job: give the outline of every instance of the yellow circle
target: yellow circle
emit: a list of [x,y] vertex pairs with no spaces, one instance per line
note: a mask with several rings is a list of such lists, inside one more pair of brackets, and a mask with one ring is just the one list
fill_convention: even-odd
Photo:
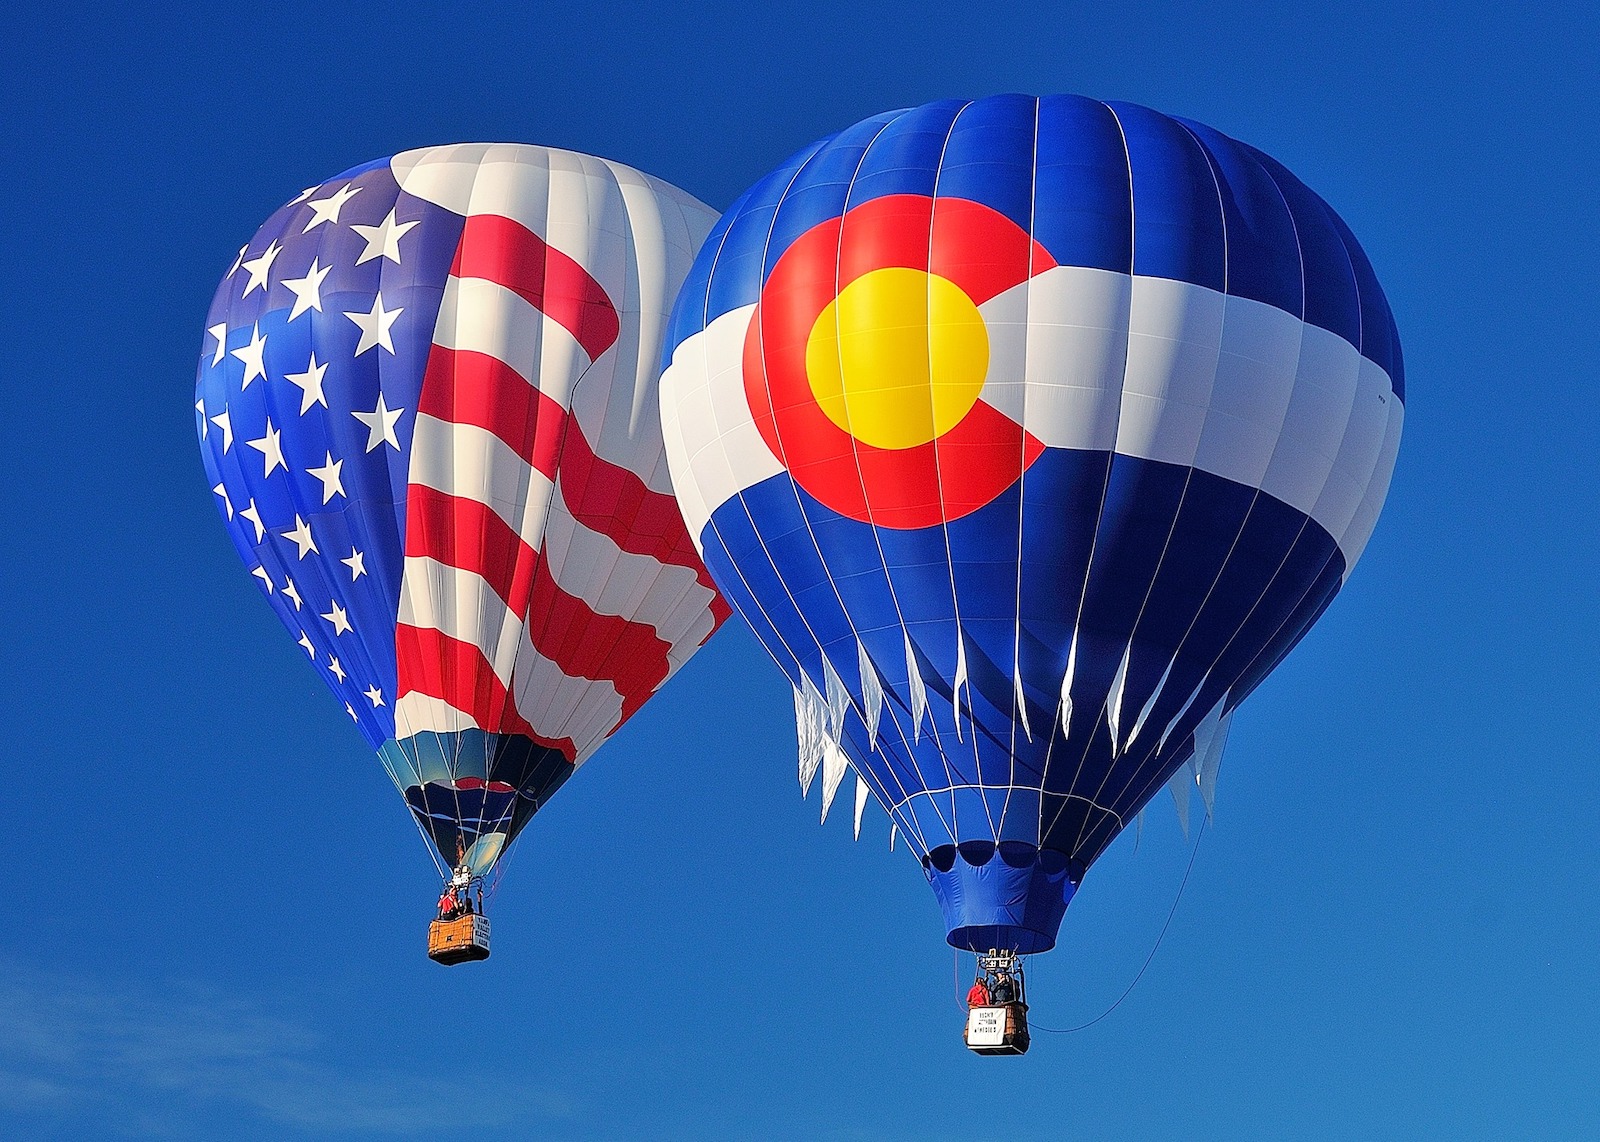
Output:
[[850,283],[820,312],[806,345],[806,375],[819,406],[833,423],[863,442],[885,449],[906,449],[937,438],[959,423],[977,401],[989,367],[989,340],[983,319],[973,300],[950,280],[921,270],[893,267],[868,272]]

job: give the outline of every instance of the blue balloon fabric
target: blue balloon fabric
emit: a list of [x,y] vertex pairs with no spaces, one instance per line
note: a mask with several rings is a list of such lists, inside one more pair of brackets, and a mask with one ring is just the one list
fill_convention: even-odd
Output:
[[1367,258],[1337,214],[1275,161],[1207,127],[1138,107],[1061,95],[939,102],[869,119],[809,147],[747,190],[712,231],[680,292],[668,334],[661,394],[668,459],[685,518],[716,583],[794,684],[804,763],[840,750],[911,842],[940,904],[952,946],[1038,952],[1052,947],[1067,904],[1091,863],[1175,773],[1213,772],[1233,712],[1330,604],[1369,538],[1386,493],[1404,418],[1403,366],[1394,320]]

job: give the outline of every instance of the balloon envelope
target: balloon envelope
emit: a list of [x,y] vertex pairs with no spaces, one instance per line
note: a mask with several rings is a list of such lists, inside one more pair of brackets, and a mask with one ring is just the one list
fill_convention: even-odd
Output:
[[349,170],[279,208],[242,250],[214,297],[198,373],[196,416],[208,476],[238,551],[262,592],[383,762],[447,864],[485,873],[538,807],[697,649],[726,614],[672,500],[659,429],[656,389],[662,332],[671,301],[716,214],[683,192],[617,163],[538,146],[473,144],[415,150]]
[[675,306],[661,395],[669,459],[688,523],[716,580],[796,687],[804,768],[843,752],[912,843],[943,908],[950,944],[1033,952],[1052,947],[1067,902],[1090,864],[1181,766],[1210,781],[1232,711],[1321,615],[1363,550],[1384,499],[1403,423],[1403,371],[1393,319],[1366,257],[1334,211],[1275,161],[1211,129],[1138,107],[1070,97],[1005,96],[879,115],[811,146],[755,185],[720,219]]

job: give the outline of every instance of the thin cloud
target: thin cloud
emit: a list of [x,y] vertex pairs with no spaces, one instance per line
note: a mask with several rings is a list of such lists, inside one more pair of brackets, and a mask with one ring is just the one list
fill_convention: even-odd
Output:
[[[152,1121],[152,1107],[162,1105],[186,1124],[203,1117],[237,1117],[243,1109],[268,1122],[303,1131],[390,1134],[438,1133],[442,1118],[438,1079],[443,1052],[420,1061],[416,1071],[398,1072],[348,1066],[333,1058],[317,1031],[271,1012],[265,1001],[184,985],[160,991],[143,984],[121,988],[89,980],[47,976],[12,967],[0,972],[0,1108],[41,1117],[87,1118],[140,1134],[182,1133],[178,1124]],[[473,1088],[495,1091],[493,1098],[446,1098],[448,1127],[461,1131],[569,1116],[572,1109],[559,1095],[525,1086],[508,1075],[489,1076],[474,1067]]]

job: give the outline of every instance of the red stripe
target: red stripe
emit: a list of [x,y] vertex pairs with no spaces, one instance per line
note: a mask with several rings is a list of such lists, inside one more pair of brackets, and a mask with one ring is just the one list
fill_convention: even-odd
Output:
[[432,558],[448,566],[472,571],[484,578],[499,597],[519,616],[528,613],[519,602],[527,600],[540,558],[498,514],[482,503],[414,484],[409,490],[407,508],[406,556]]
[[480,648],[434,630],[399,624],[396,630],[396,642],[399,697],[414,692],[443,700],[473,718],[481,728],[491,732],[521,734],[541,745],[559,750],[569,760],[576,758],[577,748],[571,739],[553,739],[537,734],[517,710]]
[[618,339],[620,323],[616,308],[602,286],[571,257],[552,247],[520,223],[492,214],[468,215],[451,270],[452,276],[486,279],[516,292],[533,306],[571,332],[591,359],[596,359]]
[[715,593],[715,588],[696,551],[674,497],[650,490],[638,474],[597,456],[573,419],[560,458],[560,490],[569,511],[581,525],[611,538],[624,552],[648,556],[662,563],[693,569],[700,582]]
[[[531,645],[570,677],[612,683],[622,700],[624,720],[668,677],[670,645],[650,625],[596,612],[582,599],[563,590],[551,576],[542,553],[536,553],[495,512],[476,501],[453,497],[430,488],[412,487],[408,501],[407,555],[430,557],[483,578],[515,616],[525,617]],[[450,693],[435,694],[458,706]]]
[[528,609],[528,634],[533,647],[569,676],[611,682],[622,699],[621,719],[625,722],[665,680],[670,668],[667,656],[671,646],[648,625],[594,612],[585,601],[562,590],[541,564],[534,578]]
[[417,411],[445,422],[475,426],[491,433],[553,481],[568,416],[566,410],[499,359],[483,353],[434,345],[429,354]]
[[[638,475],[595,454],[575,418],[504,363],[486,354],[434,345],[430,354],[417,411],[447,422],[472,425],[487,430],[553,481],[559,468],[562,495],[572,515],[584,526],[607,536],[624,551],[693,570],[702,584],[715,593],[715,586],[697,554],[674,497],[650,489]],[[711,607],[718,624],[729,611],[718,595]]]

